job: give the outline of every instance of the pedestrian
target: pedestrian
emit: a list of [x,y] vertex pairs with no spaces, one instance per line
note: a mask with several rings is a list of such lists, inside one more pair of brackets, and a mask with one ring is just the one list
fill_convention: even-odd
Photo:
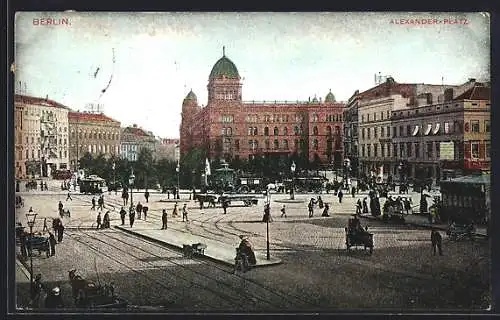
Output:
[[102,195],[100,196],[102,200],[101,199],[102,205],[102,209],[106,208],[105,207],[105,205],[104,194],[100,194]]
[[322,199],[321,196],[318,196],[317,203],[318,203],[318,207],[321,209],[323,208],[324,204]]
[[369,213],[368,212],[367,197],[365,197],[364,196],[362,205],[363,207],[363,214]]
[[141,201],[139,201],[136,207],[137,217],[139,219],[141,219],[142,208],[143,208],[142,204],[139,202]]
[[186,219],[186,222],[189,222],[188,217],[187,205],[185,202],[182,209],[182,215],[183,223]]
[[97,225],[97,229],[100,229],[101,227],[101,220],[102,222],[101,218],[102,220],[101,216],[101,212],[99,210],[96,221]]
[[314,211],[314,207],[315,201],[314,203],[314,198],[311,198],[308,204],[308,206],[309,218],[313,217]]
[[146,201],[148,204],[148,200],[150,195],[148,191],[146,189],[144,196],[146,200]]
[[342,199],[343,195],[342,189],[339,189],[338,193],[339,203],[342,203]]
[[142,210],[144,215],[144,219],[146,222],[147,217],[147,213],[149,209],[148,206],[143,206]]
[[352,198],[355,198],[356,191],[356,187],[353,186],[351,189]]
[[134,207],[131,205],[129,209],[129,218],[130,226],[132,229],[135,219],[135,212],[136,212]]
[[68,201],[68,199],[72,201],[71,195],[69,191],[67,195],[66,201]]
[[262,222],[272,222],[272,219],[270,211],[270,204],[268,203],[266,203],[264,207],[264,213],[263,217]]
[[443,256],[442,249],[442,237],[439,232],[435,229],[433,228],[431,232],[431,241],[433,249],[433,254],[436,255],[436,249],[438,249],[439,253],[439,255]]
[[225,215],[227,212],[228,204],[228,200],[224,198],[222,200],[222,205],[224,213]]
[[168,215],[165,208],[164,210],[163,208],[162,213],[162,230],[166,230],[167,229],[168,221]]
[[50,256],[54,256],[55,254],[55,247],[57,242],[55,237],[53,233],[49,232],[49,236],[50,252]]
[[123,206],[122,208],[121,206],[120,215],[122,223],[121,225],[124,225],[125,223],[126,212]]
[[59,244],[61,241],[62,243],[64,231],[65,227],[63,226],[62,221],[60,221],[58,227],[58,240]]
[[198,198],[199,202],[200,210],[202,210],[204,206],[204,202],[202,197],[200,197]]
[[322,217],[327,217],[331,216],[329,214],[329,205],[326,203],[324,206],[324,211],[323,209]]
[[123,206],[127,206],[128,202],[128,192],[124,189],[122,192]]
[[47,294],[47,296],[45,300],[45,307],[48,308],[54,309],[55,308],[60,308],[64,307],[64,304],[60,294],[60,289],[59,287],[55,287],[50,294]]
[[32,291],[32,293],[30,305],[34,308],[39,308],[40,306],[40,300],[42,293],[42,291],[46,291],[45,285],[42,283],[41,279],[41,275],[40,273],[35,276],[35,279],[32,285],[33,286]]
[[286,212],[285,205],[283,205],[280,211],[281,211],[281,217],[285,217],[285,218],[287,217]]
[[63,216],[63,208],[64,206],[60,200],[58,206],[59,212],[59,214],[62,218]]
[[45,184],[45,191],[48,191],[48,187],[46,181]]
[[96,207],[96,201],[94,196],[92,199],[92,205],[91,210],[95,210],[96,209],[95,205]]
[[178,210],[177,205],[178,207],[177,201],[174,205],[173,211],[172,214],[173,217],[177,217],[178,215]]
[[48,231],[47,220],[47,218],[44,218],[43,227],[42,233],[43,232]]
[[29,213],[33,213],[33,210],[31,206],[30,205]]
[[362,211],[362,204],[361,199],[358,199],[356,205],[356,215],[360,215]]
[[106,228],[110,228],[110,223],[109,210],[104,214],[103,221],[103,226],[101,227]]

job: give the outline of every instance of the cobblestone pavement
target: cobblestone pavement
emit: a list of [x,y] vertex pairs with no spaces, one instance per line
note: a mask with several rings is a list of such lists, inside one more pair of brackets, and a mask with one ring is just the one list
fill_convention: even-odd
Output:
[[[206,261],[195,263],[197,268],[235,288],[240,285],[240,290],[257,297],[262,295],[262,286],[269,287],[288,298],[270,298],[274,305],[267,304],[257,299],[246,310],[280,309],[287,310],[347,309],[366,308],[426,309],[442,308],[455,309],[486,308],[488,303],[486,298],[489,281],[489,245],[485,240],[450,242],[444,234],[444,256],[433,256],[430,241],[430,231],[414,227],[389,225],[369,220],[362,221],[374,235],[375,249],[371,256],[363,250],[346,251],[344,228],[350,215],[354,213],[354,207],[358,197],[345,196],[341,205],[333,194],[322,194],[323,201],[330,203],[330,218],[320,217],[321,211],[317,208],[313,218],[307,218],[307,201],[312,195],[296,195],[297,199],[304,199],[304,203],[286,203],[287,217],[280,218],[281,203],[273,202],[288,196],[273,194],[271,198],[271,212],[274,220],[270,225],[271,254],[283,259],[283,265],[255,270],[233,279],[225,273],[221,275],[211,263],[209,269]],[[66,192],[58,195],[38,193],[24,194],[25,206],[16,212],[17,219],[25,225],[25,214],[31,205],[38,214],[36,231],[43,227],[43,218],[57,217],[57,204],[60,199],[71,211],[72,217],[63,219],[69,235],[57,248],[57,257],[35,259],[36,270],[41,270],[46,280],[61,283],[68,290],[67,271],[76,264],[92,278],[96,262],[102,278],[108,277],[117,283],[120,291],[133,305],[149,305],[201,310],[213,308],[224,310],[238,310],[244,298],[233,292],[233,298],[222,298],[221,294],[228,290],[212,280],[201,280],[198,275],[192,280],[214,290],[195,288],[180,280],[171,286],[172,279],[160,281],[166,274],[183,274],[185,266],[181,263],[170,267],[159,262],[163,259],[183,260],[179,255],[140,240],[133,240],[115,230],[87,231],[95,225],[96,212],[90,210],[91,197],[72,193],[73,201],[65,201]],[[184,223],[181,218],[170,217],[174,202],[159,202],[167,197],[163,194],[152,194],[148,204],[150,211],[147,218],[152,228],[161,228],[161,209],[169,211],[169,228],[195,233],[237,246],[240,234],[247,234],[256,250],[266,250],[266,224],[261,222],[263,213],[263,201],[252,207],[246,207],[233,203],[225,216],[221,207],[199,209],[198,204],[183,198],[178,204],[188,203],[190,223]],[[142,247],[149,252],[126,251],[135,256],[123,257],[124,265],[117,262],[124,253],[115,252],[110,239],[103,243],[107,234]],[[119,223],[120,195],[106,194],[107,209],[111,211],[111,225]],[[193,301],[204,301],[204,296],[210,303],[186,306],[186,299],[176,299],[182,297],[191,297]],[[143,195],[134,193],[134,202],[146,203]],[[89,245],[78,241],[83,237],[99,250],[89,249]],[[413,202],[418,203],[418,194],[413,194]],[[86,236],[90,232],[99,240]],[[113,246],[129,248],[130,244]]]

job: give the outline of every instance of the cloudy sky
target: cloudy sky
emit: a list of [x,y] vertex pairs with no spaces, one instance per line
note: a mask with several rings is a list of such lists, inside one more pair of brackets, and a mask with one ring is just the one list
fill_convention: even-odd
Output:
[[[357,90],[364,91],[374,86],[374,74],[391,75],[397,82],[440,84],[443,76],[445,84],[460,84],[471,78],[489,80],[490,43],[489,15],[480,13],[215,13],[49,13],[24,12],[16,14],[15,41],[16,83],[24,83],[19,87],[28,95],[50,98],[81,112],[89,102],[104,105],[104,113],[122,122],[122,126],[135,123],[163,137],[179,137],[181,102],[192,87],[200,104],[206,105],[208,76],[214,64],[222,55],[222,46],[226,46],[226,54],[236,65],[243,79],[243,100],[306,100],[310,97],[324,97],[331,88],[338,101],[345,101]],[[41,25],[35,23],[40,18],[67,19],[68,25]],[[409,24],[409,19],[430,19],[433,24]]]

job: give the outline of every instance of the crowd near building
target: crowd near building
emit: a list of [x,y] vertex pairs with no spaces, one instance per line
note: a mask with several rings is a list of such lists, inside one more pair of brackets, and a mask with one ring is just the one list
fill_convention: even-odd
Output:
[[328,92],[324,99],[315,97],[306,101],[243,101],[241,77],[235,64],[223,52],[223,56],[213,66],[208,79],[208,103],[203,107],[198,104],[196,95],[190,90],[182,104],[182,117],[180,129],[180,150],[181,156],[194,147],[200,147],[206,150],[209,158],[222,158],[228,161],[235,159],[251,159],[258,156],[279,157],[285,158],[294,153],[301,155],[312,161],[341,164],[343,157],[342,130],[342,115],[344,104],[336,101],[332,92]]

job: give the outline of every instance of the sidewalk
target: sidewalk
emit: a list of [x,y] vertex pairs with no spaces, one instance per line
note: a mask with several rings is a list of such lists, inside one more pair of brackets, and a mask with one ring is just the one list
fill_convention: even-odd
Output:
[[[226,243],[190,233],[177,230],[170,228],[166,230],[161,230],[160,225],[154,224],[140,220],[136,220],[132,229],[128,225],[122,226],[115,226],[115,228],[135,235],[155,242],[174,247],[181,250],[185,244],[204,243],[207,247],[204,252],[204,256],[212,260],[232,266],[234,266],[234,259],[236,252],[237,243],[230,245]],[[261,267],[275,265],[283,263],[280,258],[272,257],[267,261],[265,252],[255,250],[255,254],[257,263],[254,267]]]
[[[435,228],[439,230],[446,231],[448,228],[448,224],[444,223],[434,224],[429,223],[427,216],[416,214],[410,214],[405,216],[404,214],[405,224],[420,227],[431,228]],[[482,226],[476,226],[476,235],[481,236],[486,236],[486,227]],[[373,220],[378,220],[382,221],[381,216],[375,217],[370,214],[362,214],[361,217]]]

